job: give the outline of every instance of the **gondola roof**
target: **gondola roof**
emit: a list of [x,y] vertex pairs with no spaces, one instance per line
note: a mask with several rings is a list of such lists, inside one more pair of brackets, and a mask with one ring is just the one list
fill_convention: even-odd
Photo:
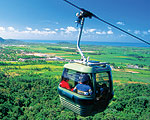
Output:
[[94,73],[101,72],[110,71],[111,69],[109,65],[105,65],[101,66],[102,65],[97,66],[99,65],[91,66],[78,63],[67,63],[69,64],[65,64],[64,67],[65,68],[73,70],[84,73]]

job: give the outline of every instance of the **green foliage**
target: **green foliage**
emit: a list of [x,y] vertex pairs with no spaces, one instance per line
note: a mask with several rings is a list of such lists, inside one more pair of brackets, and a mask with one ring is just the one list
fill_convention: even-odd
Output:
[[[69,44],[50,45],[34,45],[21,47],[19,46],[8,46],[4,48],[1,47],[0,56],[2,60],[0,63],[0,119],[4,120],[8,119],[17,120],[25,120],[29,119],[34,120],[138,120],[150,120],[150,95],[149,93],[150,89],[149,74],[150,74],[149,67],[149,55],[150,51],[146,48],[117,47],[99,46],[100,47],[94,46],[91,47],[87,46],[83,46],[83,50],[88,51],[86,50],[94,51],[93,53],[87,52],[86,55],[92,57],[92,59],[101,61],[110,62],[113,67],[117,69],[119,66],[119,71],[113,71],[113,79],[121,82],[114,83],[114,91],[115,93],[114,98],[107,108],[104,112],[97,113],[92,116],[82,117],[63,107],[60,103],[59,96],[57,92],[57,87],[60,81],[61,76],[63,68],[63,65],[67,62],[52,61],[36,60],[34,61],[30,60],[23,62],[8,62],[14,60],[18,60],[18,58],[31,58],[36,56],[20,56],[21,50],[28,52],[60,53],[56,55],[65,56],[71,56],[72,59],[80,58],[80,55],[76,54],[75,49],[71,49],[61,48],[61,46],[65,47]],[[138,73],[127,72],[126,66],[127,64],[136,65],[144,68],[142,69],[130,69],[131,71],[135,71]],[[130,82],[138,82],[135,84],[127,83]],[[139,83],[142,82],[143,84]],[[68,53],[71,52],[71,54]]]
[[49,47],[46,49],[59,51],[72,52],[76,52],[76,50],[75,49],[71,49],[67,48],[68,49],[62,48],[50,47]]
[[[150,98],[149,93],[150,89],[150,85],[140,84],[115,84],[114,87],[115,95],[113,100],[105,111],[100,113],[95,114],[94,116],[82,117],[76,114],[69,110],[62,107],[60,103],[59,98],[57,91],[57,86],[59,82],[61,75],[62,69],[53,69],[53,67],[47,67],[39,68],[37,63],[37,68],[33,69],[26,69],[26,72],[21,73],[20,71],[24,71],[26,67],[20,66],[19,69],[7,69],[6,71],[7,66],[3,68],[3,71],[1,71],[0,90],[0,119],[18,119],[22,120],[31,119],[47,119],[51,120],[56,119],[61,120],[65,119],[70,120],[77,120],[75,119],[82,120],[95,120],[99,119],[103,120],[122,119],[126,120],[131,119],[149,119],[150,103]],[[61,62],[52,62],[57,66],[63,67]],[[16,72],[16,75],[12,76],[11,73],[8,77],[8,73],[12,71],[12,70]],[[12,64],[9,68],[17,67]]]

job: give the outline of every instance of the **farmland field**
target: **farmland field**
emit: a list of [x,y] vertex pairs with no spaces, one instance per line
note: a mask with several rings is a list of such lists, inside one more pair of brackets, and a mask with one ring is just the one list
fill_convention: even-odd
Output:
[[107,62],[111,65],[114,85],[114,91],[115,95],[112,101],[104,112],[101,112],[91,116],[86,117],[82,117],[67,109],[63,107],[60,103],[59,97],[57,91],[57,87],[60,81],[61,76],[63,69],[63,65],[70,60],[76,59],[80,59],[80,56],[74,44],[40,44],[36,44],[14,45],[0,45],[0,112],[0,119],[4,120],[8,119],[33,120],[41,119],[44,120],[46,119],[51,120],[55,119],[60,120],[68,119],[77,120],[83,119],[84,120],[98,120],[96,119],[105,120],[138,120],[150,120],[150,49],[142,47],[120,47],[104,46],[84,45],[81,47],[86,57],[89,56],[91,60],[95,60],[103,62]]

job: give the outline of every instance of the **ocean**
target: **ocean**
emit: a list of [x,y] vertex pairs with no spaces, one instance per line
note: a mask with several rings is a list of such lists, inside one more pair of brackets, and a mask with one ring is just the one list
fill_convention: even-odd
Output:
[[[144,43],[132,43],[118,42],[105,42],[91,41],[81,41],[81,44],[86,45],[96,45],[111,46],[120,46],[135,47],[150,47],[150,46]],[[65,44],[65,42],[73,44],[74,44],[78,43],[75,41],[73,41],[69,40],[71,41],[67,40],[20,40],[22,41],[30,43],[53,43],[54,44],[64,42]]]

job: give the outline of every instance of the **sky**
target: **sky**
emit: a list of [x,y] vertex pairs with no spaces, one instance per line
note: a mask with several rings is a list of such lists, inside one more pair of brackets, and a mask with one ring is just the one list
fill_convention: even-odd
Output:
[[[80,11],[62,0],[0,0],[0,37],[3,37],[5,39],[12,39],[35,40],[77,40],[79,30],[80,26],[79,26],[74,22],[77,20],[76,13]],[[71,2],[80,7],[90,11],[99,17],[137,36],[149,42],[150,42],[150,14],[149,16],[150,8],[150,0],[68,0]],[[116,29],[94,18],[90,19],[86,18],[83,31],[82,38],[83,41],[88,41],[111,42],[141,42],[135,39]]]

